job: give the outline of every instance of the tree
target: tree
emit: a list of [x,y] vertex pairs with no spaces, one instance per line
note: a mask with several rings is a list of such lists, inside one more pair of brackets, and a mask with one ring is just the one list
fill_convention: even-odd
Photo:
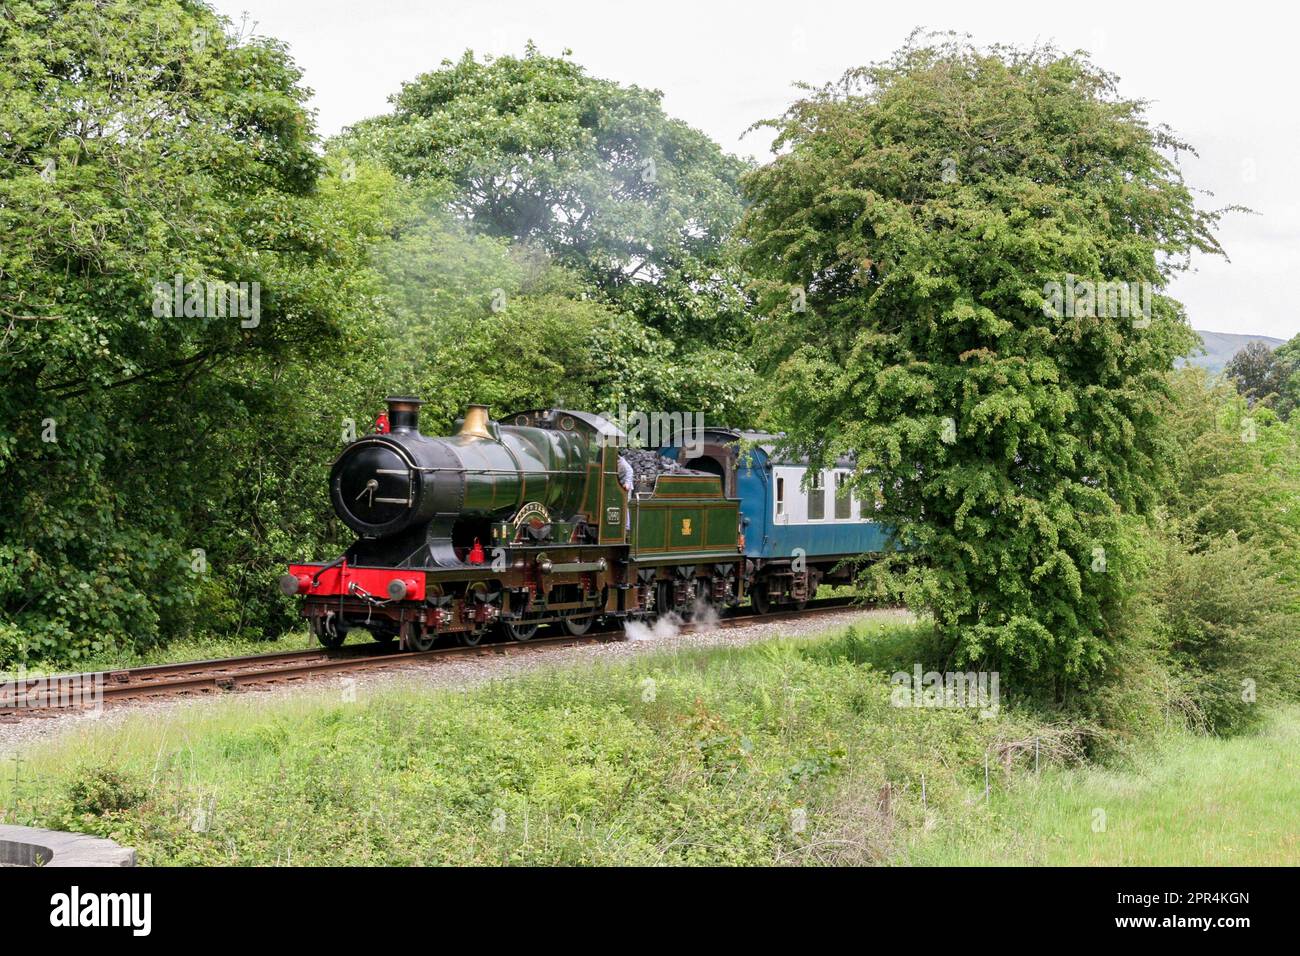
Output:
[[1279,389],[1280,395],[1276,406],[1278,414],[1284,418],[1291,417],[1294,410],[1300,406],[1300,335],[1297,335],[1277,349],[1274,354],[1283,367],[1283,380]]
[[377,158],[414,184],[451,184],[450,208],[482,234],[542,248],[559,264],[577,273],[606,299],[680,341],[727,341],[745,308],[737,267],[725,256],[724,241],[741,214],[737,181],[745,166],[691,126],[663,114],[660,93],[593,77],[566,57],[542,57],[530,43],[525,55],[480,62],[469,53],[405,84],[392,99],[393,113],[357,123],[334,144],[337,149]]
[[374,259],[384,287],[379,324],[384,328],[384,366],[390,390],[409,391],[427,400],[422,417],[429,428],[448,427],[469,402],[484,402],[501,415],[513,409],[561,403],[568,407],[616,411],[621,403],[634,410],[687,409],[708,415],[711,421],[745,424],[752,420],[758,383],[749,362],[735,351],[696,344],[687,348],[592,295],[581,276],[555,263],[545,250],[478,234],[416,194],[406,197],[407,213],[394,225],[392,240],[376,246]]
[[1180,681],[1203,724],[1218,734],[1245,729],[1259,722],[1266,704],[1300,694],[1300,527],[1300,422],[1283,423],[1269,407],[1246,408],[1245,399],[1224,383],[1208,383],[1203,369],[1187,368],[1179,371],[1174,382],[1177,400],[1165,421],[1178,451],[1177,482],[1163,509],[1158,538],[1163,553],[1150,578],[1157,615],[1156,631],[1172,674]]
[[1001,670],[1010,687],[1065,692],[1088,683],[1107,664],[1140,563],[1130,533],[1133,517],[1151,511],[1168,476],[1169,442],[1159,427],[1168,399],[1167,372],[1195,341],[1178,304],[1158,292],[1194,252],[1221,253],[1212,231],[1220,214],[1199,209],[1177,170],[1176,154],[1189,147],[1147,120],[1142,103],[1118,97],[1115,78],[1082,58],[1048,49],[973,48],[959,39],[915,37],[890,60],[858,69],[795,103],[774,126],[776,158],[743,181],[750,207],[740,230],[768,319],[766,373],[775,386],[774,422],[788,429],[791,446],[824,465],[843,452],[856,455],[858,492],[883,498],[881,517],[907,552],[882,563],[877,581],[932,614],[959,661]]
[[1236,384],[1238,390],[1251,404],[1271,398],[1277,400],[1285,387],[1291,369],[1265,342],[1253,341],[1237,352],[1225,367],[1225,375]]
[[[0,657],[73,659],[116,642],[146,644],[186,632],[192,622],[230,612],[232,623],[260,630],[270,604],[244,598],[271,592],[274,578],[255,575],[293,528],[321,528],[312,515],[289,506],[268,526],[278,494],[292,486],[291,449],[301,448],[303,394],[363,348],[376,286],[368,262],[370,241],[383,227],[382,199],[362,183],[324,182],[299,72],[278,42],[237,36],[207,5],[189,0],[18,0],[0,7],[0,336],[0,594]],[[313,378],[302,370],[315,357],[323,370]],[[231,297],[228,283],[242,284],[243,295]]]

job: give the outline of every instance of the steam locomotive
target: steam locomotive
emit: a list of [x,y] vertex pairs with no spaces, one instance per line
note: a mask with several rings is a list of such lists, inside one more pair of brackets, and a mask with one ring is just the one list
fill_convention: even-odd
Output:
[[516,642],[530,640],[542,625],[556,625],[577,637],[601,620],[621,621],[677,614],[686,619],[708,606],[723,611],[748,599],[760,614],[774,605],[802,605],[826,580],[845,580],[852,573],[845,559],[884,549],[887,537],[850,494],[839,495],[827,515],[826,484],[846,488],[851,461],[804,481],[805,464],[774,458],[777,436],[709,429],[689,443],[670,441],[658,453],[676,465],[638,483],[629,495],[619,481],[619,454],[627,454],[625,433],[604,417],[558,408],[523,411],[492,421],[485,406],[471,405],[450,437],[429,437],[419,432],[420,399],[403,396],[387,398],[386,425],[348,444],[330,469],[330,499],[339,518],[359,537],[342,555],[327,563],[292,563],[280,581],[283,594],[302,597],[301,611],[323,646],[338,647],[351,629],[364,628],[379,642],[398,640],[405,650],[429,650],[441,634],[475,645],[494,628]]

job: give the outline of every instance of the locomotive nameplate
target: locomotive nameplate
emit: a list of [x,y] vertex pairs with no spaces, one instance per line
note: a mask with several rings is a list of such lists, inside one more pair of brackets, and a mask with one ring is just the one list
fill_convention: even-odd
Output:
[[528,502],[521,507],[514,517],[513,522],[515,529],[519,528],[531,519],[537,519],[539,524],[550,524],[551,520],[547,509],[539,502]]

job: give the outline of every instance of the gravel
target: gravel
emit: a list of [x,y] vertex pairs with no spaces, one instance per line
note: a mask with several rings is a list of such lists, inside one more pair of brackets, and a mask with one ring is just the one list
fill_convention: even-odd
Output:
[[[724,645],[738,646],[779,637],[804,638],[819,636],[855,624],[911,621],[911,613],[902,609],[852,610],[810,616],[801,620],[773,620],[726,628],[713,627],[679,630],[660,625],[655,628],[634,627],[627,640],[592,643],[507,656],[494,654],[487,646],[483,656],[453,656],[426,663],[337,675],[324,675],[284,684],[263,685],[238,692],[238,697],[272,703],[287,697],[346,689],[362,700],[367,694],[389,688],[463,691],[496,679],[542,670],[601,662],[614,663],[647,653]],[[162,719],[188,708],[203,707],[237,695],[225,694],[219,696],[179,697],[112,704],[98,713],[56,713],[0,720],[0,758],[75,733],[83,733],[95,727],[111,727],[140,714]]]

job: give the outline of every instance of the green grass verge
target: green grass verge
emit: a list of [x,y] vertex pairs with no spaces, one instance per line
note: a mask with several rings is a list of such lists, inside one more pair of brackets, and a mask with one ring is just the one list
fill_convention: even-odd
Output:
[[920,774],[926,772],[930,806],[960,806],[980,777],[985,749],[1031,732],[1029,722],[1009,714],[985,721],[969,711],[923,711],[891,707],[886,676],[840,652],[866,640],[855,636],[810,645],[808,640],[654,655],[616,666],[570,668],[505,680],[464,693],[392,691],[354,702],[318,696],[271,703],[250,698],[91,730],[24,757],[14,786],[12,767],[2,774],[0,804],[11,821],[108,835],[138,849],[142,860],[151,864],[694,863],[876,862],[894,854],[901,834],[925,824],[919,801]]
[[[388,690],[348,702],[338,691],[276,701],[252,697],[99,727],[28,752],[0,773],[0,806],[7,821],[94,833],[134,846],[147,864],[804,864],[920,862],[1092,862],[1087,836],[1054,844],[1045,835],[1067,831],[1079,809],[1109,806],[1109,835],[1127,839],[1127,814],[1144,800],[1129,776],[1118,774],[1107,805],[1085,788],[1107,777],[1063,767],[1078,750],[1074,730],[1008,710],[986,719],[973,710],[892,707],[888,673],[925,652],[924,625],[875,625],[832,637],[649,655],[618,665],[570,667],[502,680],[467,692]],[[1268,799],[1284,794],[1278,779],[1265,797],[1239,806],[1250,785],[1223,791],[1221,814],[1265,813]],[[1146,813],[1151,825],[1179,818],[1176,796],[1190,792],[1173,777],[1162,787],[1170,802]],[[1266,862],[1278,841],[1266,834],[1233,860]],[[1040,741],[1044,775],[1033,774],[1033,741]],[[1243,766],[1224,756],[1223,774],[1238,773]],[[1271,818],[1257,827],[1275,835],[1283,825]],[[986,755],[992,800],[983,800]],[[1038,816],[1019,808],[1034,795]],[[1217,741],[1189,741],[1178,746],[1223,746]]]
[[1145,755],[1139,755],[1120,771],[1100,768],[1050,769],[1038,778],[1026,776],[1008,790],[993,794],[986,816],[932,835],[909,850],[908,859],[915,863],[958,865],[1297,865],[1300,861],[1300,707],[1273,711],[1260,735],[1227,739],[1182,736]]

